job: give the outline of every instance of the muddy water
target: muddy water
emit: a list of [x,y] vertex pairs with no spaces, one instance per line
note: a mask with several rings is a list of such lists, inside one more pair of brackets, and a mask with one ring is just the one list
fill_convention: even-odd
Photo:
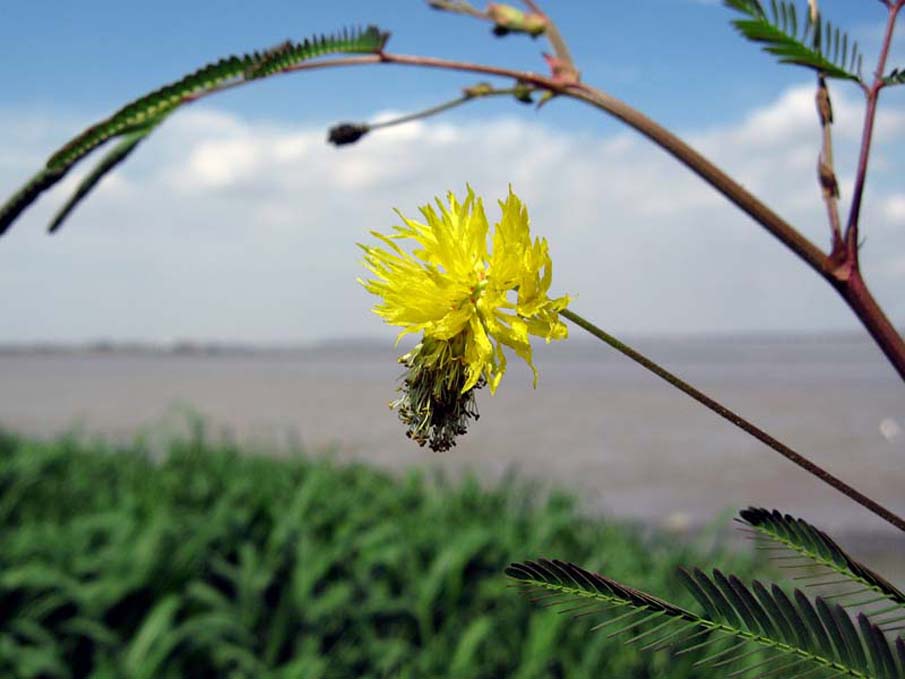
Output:
[[[283,451],[299,442],[310,450],[334,449],[339,456],[366,460],[392,468],[420,465],[458,472],[468,468],[490,481],[511,470],[580,492],[590,509],[688,530],[728,509],[752,504],[780,508],[834,532],[857,551],[881,558],[894,580],[905,581],[905,544],[894,530],[766,448],[611,351],[578,343],[537,348],[541,378],[537,390],[531,390],[529,370],[514,363],[496,396],[479,395],[481,418],[453,451],[438,456],[411,444],[385,403],[393,397],[398,371],[391,348],[362,345],[261,353],[213,353],[85,352],[69,353],[0,352],[0,426],[43,437],[74,429],[126,440],[141,431],[160,441],[185,429],[186,409],[204,415],[213,431],[225,433],[262,450]],[[638,345],[659,361],[861,490],[905,515],[905,389],[871,345],[854,340],[725,338],[717,340],[639,340]]]

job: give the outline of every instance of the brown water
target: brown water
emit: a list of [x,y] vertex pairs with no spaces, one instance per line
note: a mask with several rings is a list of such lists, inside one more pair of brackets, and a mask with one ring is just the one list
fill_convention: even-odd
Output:
[[[496,395],[479,394],[481,418],[453,451],[438,456],[409,442],[386,402],[393,398],[398,370],[392,349],[353,345],[286,352],[202,354],[0,352],[0,426],[41,437],[74,430],[122,439],[143,431],[160,441],[185,429],[187,408],[204,416],[214,429],[264,450],[284,450],[297,439],[309,449],[335,448],[341,457],[361,459],[392,468],[422,465],[458,472],[469,467],[489,481],[511,470],[578,491],[591,509],[677,528],[708,522],[722,511],[750,505],[774,507],[804,518],[832,533],[857,552],[879,556],[893,580],[905,581],[905,543],[894,529],[609,349],[575,343],[537,348],[540,384],[532,391],[528,369],[514,364]],[[865,493],[905,515],[905,389],[871,344],[843,339],[644,340],[638,344],[653,357]]]

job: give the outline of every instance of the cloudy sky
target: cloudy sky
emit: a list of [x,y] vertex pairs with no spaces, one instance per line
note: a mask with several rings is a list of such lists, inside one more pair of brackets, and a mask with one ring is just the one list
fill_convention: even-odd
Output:
[[[533,231],[548,238],[554,258],[554,288],[576,296],[575,309],[618,334],[679,334],[857,330],[858,326],[834,292],[773,239],[703,183],[636,134],[575,101],[555,101],[539,111],[507,101],[481,102],[439,118],[369,136],[356,146],[338,150],[325,144],[326,128],[339,120],[371,120],[419,109],[451,97],[477,78],[393,66],[284,76],[205,100],[175,115],[71,217],[59,236],[48,237],[43,226],[86,170],[81,167],[22,217],[0,243],[0,343],[33,341],[140,340],[210,340],[286,344],[340,337],[392,337],[368,311],[372,301],[355,281],[362,271],[355,243],[395,223],[394,207],[410,215],[434,196],[471,185],[486,198],[491,218],[509,183],[529,206]],[[60,143],[125,102],[216,57],[371,21],[392,31],[391,50],[472,60],[542,71],[542,41],[492,38],[485,24],[428,10],[417,2],[267,2],[263,7],[241,2],[155,3],[151,6],[94,0],[65,4],[38,0],[0,5],[0,84],[0,193],[6,198]],[[780,66],[735,35],[720,3],[691,0],[645,0],[633,3],[546,3],[570,44],[585,81],[625,99],[684,136],[823,246],[829,239],[815,174],[819,135],[813,103],[814,80],[810,71]],[[905,167],[905,94],[889,90],[884,96],[863,217],[863,259],[868,281],[894,321],[905,325]],[[837,170],[847,208],[863,111],[860,90],[835,83]],[[873,63],[884,16],[880,3],[823,0],[823,12],[849,29],[864,47],[867,71]],[[891,64],[905,64],[905,49],[900,39]]]

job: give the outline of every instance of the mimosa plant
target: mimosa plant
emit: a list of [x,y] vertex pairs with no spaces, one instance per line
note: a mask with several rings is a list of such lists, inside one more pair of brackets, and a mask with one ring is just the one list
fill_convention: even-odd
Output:
[[[864,75],[862,53],[843,31],[821,17],[815,0],[800,9],[790,0],[771,0],[769,11],[757,0],[724,0],[740,33],[783,62],[812,70],[821,136],[816,179],[826,207],[829,236],[827,249],[815,243],[683,140],[629,105],[582,81],[577,64],[552,19],[532,0],[524,0],[525,9],[494,3],[481,10],[462,0],[428,0],[433,8],[490,22],[496,35],[524,34],[549,40],[545,74],[468,62],[398,54],[386,49],[390,34],[376,27],[333,34],[217,61],[136,100],[86,130],[54,153],[40,170],[0,208],[0,235],[43,193],[100,146],[113,145],[52,220],[49,231],[55,232],[96,185],[181,107],[224,90],[278,74],[333,67],[375,64],[450,70],[502,79],[506,87],[482,83],[467,86],[459,97],[424,111],[379,124],[343,123],[329,131],[335,145],[351,144],[383,127],[429,116],[483,97],[504,96],[540,104],[554,97],[581,101],[624,122],[677,159],[764,228],[837,290],[900,376],[905,380],[905,342],[872,296],[859,267],[861,209],[879,97],[884,88],[905,84],[905,70],[886,66],[893,32],[905,0],[879,0],[887,13],[886,28],[874,71]],[[388,235],[372,232],[382,245],[361,245],[371,278],[361,283],[382,300],[374,310],[389,323],[421,336],[418,345],[400,359],[406,371],[396,407],[411,439],[436,450],[448,450],[477,415],[476,391],[486,385],[492,394],[501,383],[508,349],[532,365],[531,335],[551,341],[567,337],[565,319],[594,335],[897,528],[905,531],[905,519],[864,494],[568,308],[570,297],[551,293],[553,271],[545,240],[530,238],[527,209],[513,191],[500,204],[502,215],[492,232],[481,201],[470,188],[463,203],[454,196],[422,209],[424,223],[407,218]],[[678,654],[703,647],[712,649],[701,662],[726,667],[727,676],[905,678],[905,594],[879,574],[852,558],[833,539],[806,521],[773,510],[747,508],[738,520],[792,569],[803,569],[795,579],[817,591],[814,597],[805,592],[693,568],[677,573],[700,607],[692,611],[571,563],[541,557],[514,564],[506,571],[520,587],[549,605],[564,606],[580,620],[600,617],[589,629],[605,628],[650,653],[668,647]],[[866,100],[863,131],[850,209],[843,221],[832,150],[831,79],[860,88]],[[855,589],[837,591],[842,582]]]

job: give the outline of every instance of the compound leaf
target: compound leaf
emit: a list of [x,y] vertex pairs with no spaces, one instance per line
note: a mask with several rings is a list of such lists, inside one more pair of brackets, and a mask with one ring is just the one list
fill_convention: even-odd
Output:
[[[857,628],[842,606],[817,597],[813,605],[799,589],[791,597],[775,585],[770,589],[755,581],[753,592],[734,576],[726,576],[715,569],[711,577],[699,569],[679,569],[679,576],[706,612],[701,615],[571,563],[555,560],[539,559],[510,565],[505,571],[524,592],[550,606],[567,606],[561,612],[581,610],[580,616],[597,615],[609,618],[591,627],[595,630],[620,623],[610,635],[630,635],[626,644],[644,640],[646,649],[675,645],[684,653],[714,645],[696,665],[723,666],[759,653],[766,658],[755,665],[764,677],[780,671],[786,676],[830,677],[845,676],[879,679],[895,679],[901,670],[902,643],[897,640],[895,652],[879,627],[860,615]],[[750,668],[744,668],[736,674],[745,674]]]
[[297,43],[289,41],[273,49],[220,59],[129,103],[107,118],[91,126],[65,144],[48,159],[44,168],[35,175],[0,208],[0,236],[4,233],[23,211],[45,191],[62,179],[73,166],[97,148],[114,138],[123,137],[129,139],[107,156],[89,178],[94,182],[83,182],[72,199],[53,222],[51,230],[57,228],[75,205],[82,200],[104,175],[125,159],[135,148],[162,120],[179,107],[199,97],[230,85],[262,78],[285,70],[307,60],[334,53],[379,53],[390,35],[371,25],[365,30],[346,30],[334,35],[313,37]]
[[793,3],[785,0],[772,0],[770,16],[758,0],[724,0],[724,6],[743,14],[745,18],[734,19],[732,23],[744,37],[752,41],[762,43],[765,51],[778,57],[781,63],[790,63],[814,69],[831,78],[847,79],[859,82],[862,58],[856,42],[852,41],[850,46],[848,36],[829,22],[821,23],[819,16],[815,23],[811,22],[809,13],[804,29],[799,32],[797,14]]

